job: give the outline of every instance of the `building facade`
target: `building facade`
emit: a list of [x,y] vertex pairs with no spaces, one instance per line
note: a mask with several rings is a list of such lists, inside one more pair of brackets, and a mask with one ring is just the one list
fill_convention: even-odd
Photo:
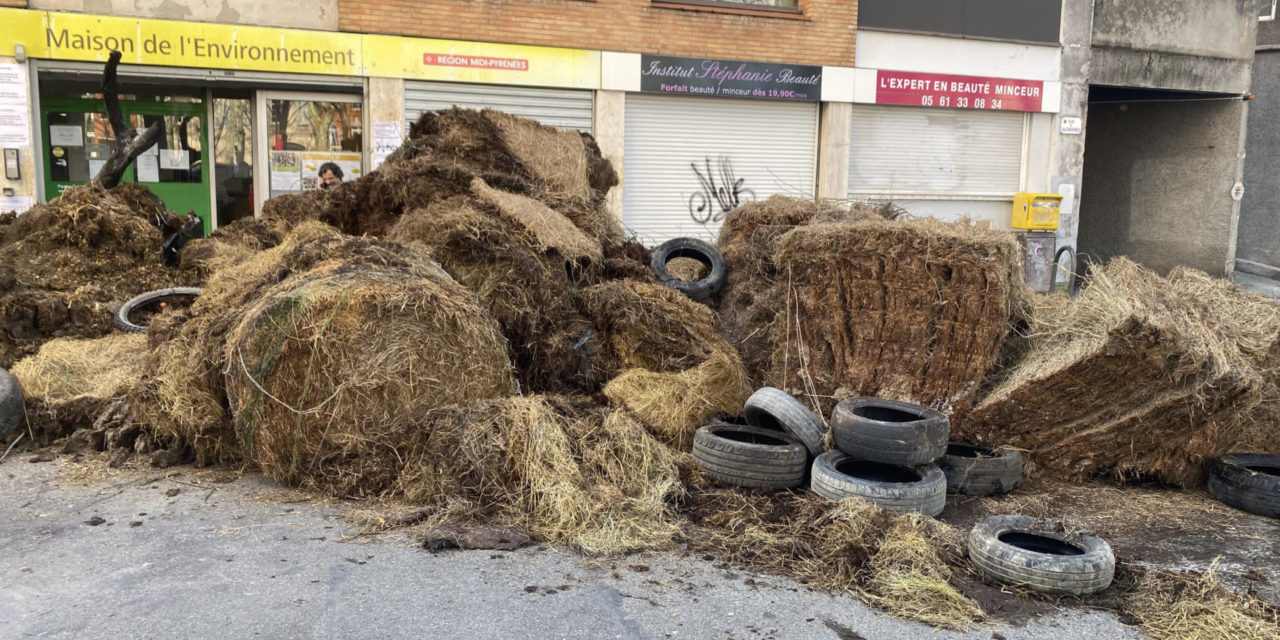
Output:
[[470,0],[379,1],[289,0],[268,5],[244,0],[1,0],[0,91],[14,97],[0,108],[0,144],[16,156],[0,209],[49,198],[92,176],[110,143],[95,88],[109,47],[122,49],[121,85],[126,113],[139,127],[163,119],[166,141],[137,162],[125,179],[145,182],[174,209],[197,211],[211,228],[257,212],[271,195],[313,188],[318,164],[337,161],[350,178],[374,169],[422,112],[451,106],[490,107],[593,134],[623,180],[609,203],[633,234],[650,245],[678,235],[713,239],[726,212],[742,202],[778,194],[838,200],[892,201],[913,213],[1009,228],[1014,194],[1048,192],[1064,196],[1057,243],[1103,258],[1124,253],[1161,269],[1183,263],[1221,274],[1234,264],[1237,204],[1231,189],[1243,176],[1242,154],[1256,23],[1255,0]]

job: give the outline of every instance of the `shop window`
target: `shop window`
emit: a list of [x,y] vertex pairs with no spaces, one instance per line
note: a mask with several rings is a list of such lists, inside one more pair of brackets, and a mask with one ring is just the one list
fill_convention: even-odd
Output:
[[269,178],[270,198],[291,192],[315,189],[321,187],[320,168],[330,163],[339,167],[342,181],[358,179],[363,173],[362,150],[362,109],[360,103],[325,100],[269,98],[267,102],[268,120]]
[[50,150],[49,179],[58,182],[87,182],[97,174],[110,154],[115,142],[113,131],[105,114],[76,112],[51,112],[48,116],[48,127],[45,134]]
[[203,159],[201,117],[194,115],[132,115],[132,125],[139,133],[155,122],[162,121],[165,129],[160,142],[147,150],[134,163],[136,181],[143,183],[202,183]]

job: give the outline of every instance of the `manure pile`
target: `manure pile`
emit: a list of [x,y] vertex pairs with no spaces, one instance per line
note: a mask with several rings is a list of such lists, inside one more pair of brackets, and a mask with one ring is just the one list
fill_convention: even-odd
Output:
[[[737,415],[753,388],[782,387],[825,415],[840,397],[875,394],[950,409],[956,432],[986,442],[1026,447],[1042,470],[1157,475],[1228,447],[1276,439],[1266,427],[1232,431],[1243,406],[1257,415],[1275,391],[1280,329],[1275,312],[1201,274],[1179,271],[1164,280],[1118,262],[1095,277],[1079,302],[1045,301],[1033,315],[1016,243],[1006,234],[925,220],[901,220],[861,205],[846,209],[776,197],[731,212],[718,241],[729,270],[725,289],[706,306],[653,282],[646,248],[627,239],[604,199],[618,179],[592,139],[495,112],[456,109],[423,115],[402,147],[378,170],[337,188],[271,199],[259,220],[241,220],[185,247],[178,270],[162,271],[158,242],[168,214],[112,193],[73,192],[3,228],[5,247],[22,246],[29,265],[0,261],[0,296],[9,280],[70,296],[96,285],[121,300],[148,288],[199,283],[204,293],[189,307],[154,316],[147,335],[52,341],[13,368],[28,393],[28,418],[47,438],[65,435],[87,447],[148,453],[153,464],[232,464],[329,495],[414,505],[414,526],[436,531],[496,524],[592,555],[683,547],[853,594],[896,613],[940,627],[964,629],[988,616],[973,597],[963,537],[950,525],[917,515],[895,516],[855,499],[834,502],[809,494],[716,488],[687,454],[694,431],[710,419]],[[1144,592],[1131,581],[1119,587],[1145,596],[1142,621],[1152,631],[1168,624],[1157,605],[1175,600],[1164,582]],[[42,269],[37,248],[78,247],[65,273]],[[1250,603],[1209,589],[1202,598],[1177,594],[1190,608],[1212,599],[1244,612]],[[1257,607],[1239,616],[1241,626],[1275,618]],[[42,336],[3,353],[24,356],[46,339]],[[119,270],[120,281],[98,277],[103,268]]]

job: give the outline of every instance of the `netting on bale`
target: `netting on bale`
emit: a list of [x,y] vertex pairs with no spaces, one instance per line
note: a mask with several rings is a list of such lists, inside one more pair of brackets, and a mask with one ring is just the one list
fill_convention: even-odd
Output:
[[195,274],[167,268],[163,263],[161,246],[164,233],[176,230],[182,221],[164,208],[157,198],[141,185],[126,184],[109,191],[90,185],[71,187],[51,202],[38,205],[1,228],[0,239],[0,366],[7,366],[36,351],[44,341],[58,337],[96,338],[112,331],[112,306],[147,290],[195,283]]
[[911,401],[962,413],[974,397],[986,372],[991,368],[1012,328],[1026,320],[1031,301],[1023,280],[1020,248],[1011,234],[976,229],[965,223],[943,223],[932,219],[900,221],[866,219],[852,222],[815,223],[799,227],[778,239],[775,260],[784,288],[781,306],[786,316],[773,322],[772,385],[821,399],[823,413],[829,412],[835,395],[859,395]]
[[1036,314],[1027,354],[963,419],[952,423],[955,434],[977,441],[1025,448],[1042,471],[1076,479],[1106,473],[1120,478],[1145,477],[1191,487],[1203,481],[1204,459],[1231,451],[1241,440],[1240,420],[1251,414],[1276,376],[1276,350],[1280,345],[1280,310],[1264,299],[1238,291],[1233,284],[1182,268],[1165,278],[1121,257],[1095,270],[1080,296],[1069,305],[1054,301]]

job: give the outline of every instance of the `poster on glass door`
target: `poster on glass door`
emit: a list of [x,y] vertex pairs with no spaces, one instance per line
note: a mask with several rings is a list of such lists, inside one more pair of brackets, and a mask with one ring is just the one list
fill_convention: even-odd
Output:
[[293,151],[271,151],[270,156],[270,191],[302,191],[301,170],[301,162],[300,153]]
[[331,162],[337,165],[342,170],[342,181],[346,182],[358,179],[363,175],[361,154],[357,152],[302,152],[301,157],[301,189],[310,190],[317,188],[319,181],[319,168],[325,164]]

